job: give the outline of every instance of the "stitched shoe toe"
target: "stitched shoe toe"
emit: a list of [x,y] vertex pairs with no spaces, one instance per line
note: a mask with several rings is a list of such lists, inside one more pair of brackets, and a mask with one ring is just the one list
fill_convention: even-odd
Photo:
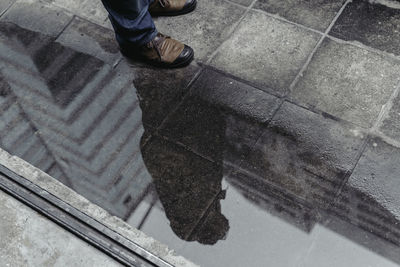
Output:
[[183,8],[183,12],[187,13],[193,11],[195,8],[197,4],[197,0],[186,0],[186,2]]
[[186,45],[185,45],[183,50],[179,56],[177,57],[173,63],[174,66],[179,67],[185,66],[189,64],[193,60],[194,56],[194,52],[192,48]]

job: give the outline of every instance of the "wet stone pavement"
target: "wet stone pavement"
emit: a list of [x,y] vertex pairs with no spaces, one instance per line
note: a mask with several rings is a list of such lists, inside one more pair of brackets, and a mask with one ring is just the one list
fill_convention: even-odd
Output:
[[95,203],[160,241],[195,263],[208,266],[399,266],[400,260],[400,10],[359,0],[350,1],[318,0],[234,0],[228,1],[200,0],[195,13],[176,18],[155,18],[159,30],[192,45],[196,52],[196,60],[185,69],[159,70],[124,59],[120,54],[106,15],[99,1],[17,0],[1,0],[0,8],[0,146],[43,170]]

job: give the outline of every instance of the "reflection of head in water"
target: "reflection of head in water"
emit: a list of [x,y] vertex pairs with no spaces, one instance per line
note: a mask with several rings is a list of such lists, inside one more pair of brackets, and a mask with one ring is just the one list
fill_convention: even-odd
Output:
[[220,240],[224,240],[229,230],[229,222],[226,218],[221,212],[220,199],[225,198],[225,191],[223,191],[220,198],[215,202],[211,206],[207,215],[207,218],[201,225],[198,232],[194,236],[189,239],[191,242],[195,240],[203,244],[212,245],[216,243]]
[[[165,110],[172,110],[171,103],[167,103],[164,99],[172,99],[174,95],[166,96],[169,89],[184,86],[185,70],[167,70],[139,69],[134,82],[139,95],[140,103],[145,131],[142,138],[141,149],[144,162],[153,179],[154,187],[163,206],[171,227],[175,234],[183,240],[196,241],[203,244],[214,244],[219,240],[224,239],[229,229],[229,222],[221,212],[220,200],[226,196],[220,185],[223,177],[222,159],[223,147],[221,140],[225,131],[225,122],[223,117],[209,105],[196,100],[191,102],[176,113],[182,115],[177,118],[173,117],[168,124],[172,125],[169,130],[169,134],[173,134],[180,137],[187,137],[192,147],[202,147],[210,148],[211,154],[209,155],[215,162],[208,160],[189,151],[185,148],[163,138],[163,130],[144,145],[144,139],[151,131],[148,126],[153,124],[157,116],[164,115]],[[213,117],[212,122],[207,114],[211,113]],[[177,92],[172,89],[170,93]]]

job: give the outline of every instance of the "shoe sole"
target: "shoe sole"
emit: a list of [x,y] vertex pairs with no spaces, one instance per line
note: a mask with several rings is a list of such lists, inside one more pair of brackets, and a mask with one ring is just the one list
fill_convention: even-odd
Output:
[[171,63],[157,62],[147,60],[144,58],[139,56],[129,55],[130,54],[123,52],[121,49],[121,53],[126,57],[129,59],[143,63],[150,65],[155,67],[168,69],[181,68],[186,66],[190,64],[194,58],[194,53],[192,50],[189,56],[183,61],[178,63],[172,64]]
[[188,6],[187,7],[183,9],[178,11],[166,12],[151,12],[151,15],[154,16],[177,16],[187,14],[191,12],[195,9],[197,5],[197,1],[194,1],[192,5]]

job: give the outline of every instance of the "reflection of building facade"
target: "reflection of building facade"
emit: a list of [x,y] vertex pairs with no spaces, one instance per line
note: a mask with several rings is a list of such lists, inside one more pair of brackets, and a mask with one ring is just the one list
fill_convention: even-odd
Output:
[[[231,135],[233,128],[241,123],[235,116],[227,116],[217,108],[199,100],[195,101],[187,114],[194,130],[199,130],[191,145],[212,147],[209,161],[171,143],[158,139],[142,151],[141,139],[145,129],[142,124],[142,112],[129,75],[123,75],[123,64],[116,70],[95,58],[72,50],[58,44],[51,38],[25,30],[11,24],[1,23],[0,27],[1,49],[0,74],[0,140],[1,146],[54,176],[115,215],[126,218],[146,194],[153,181],[172,228],[179,237],[186,240],[196,240],[212,244],[223,238],[229,228],[229,224],[221,212],[219,202],[223,195],[221,187],[222,164],[239,165],[232,156],[244,146],[240,137]],[[352,188],[343,187],[351,167],[348,160],[358,153],[350,147],[343,148],[337,156],[333,147],[342,146],[335,136],[342,130],[337,127],[320,123],[317,118],[310,123],[320,130],[315,136],[308,134],[308,127],[288,129],[283,126],[301,124],[301,118],[296,118],[297,111],[287,107],[287,113],[266,130],[259,142],[253,148],[250,163],[246,165],[246,157],[242,158],[241,171],[228,176],[229,182],[238,188],[250,200],[267,211],[282,218],[308,233],[318,221],[321,214],[333,214],[395,244],[400,246],[400,231],[399,220],[374,200]],[[204,232],[204,236],[194,236],[193,231],[205,214],[210,219]],[[211,128],[206,113],[212,114],[214,123]],[[209,233],[214,234],[214,240],[205,238]],[[351,145],[357,146],[359,141],[354,141]],[[338,192],[343,192],[339,199]]]
[[[97,59],[62,46],[49,37],[23,29],[8,23],[2,23],[0,27],[1,49],[1,58],[0,65],[2,74],[0,104],[2,109],[1,118],[1,145],[10,152],[24,159],[65,183],[73,187],[76,191],[107,208],[113,214],[124,217],[143,194],[151,180],[143,164],[134,164],[140,161],[140,139],[142,135],[141,113],[130,76],[121,74],[122,70],[113,71],[111,67]],[[135,177],[136,181],[130,178]]]

